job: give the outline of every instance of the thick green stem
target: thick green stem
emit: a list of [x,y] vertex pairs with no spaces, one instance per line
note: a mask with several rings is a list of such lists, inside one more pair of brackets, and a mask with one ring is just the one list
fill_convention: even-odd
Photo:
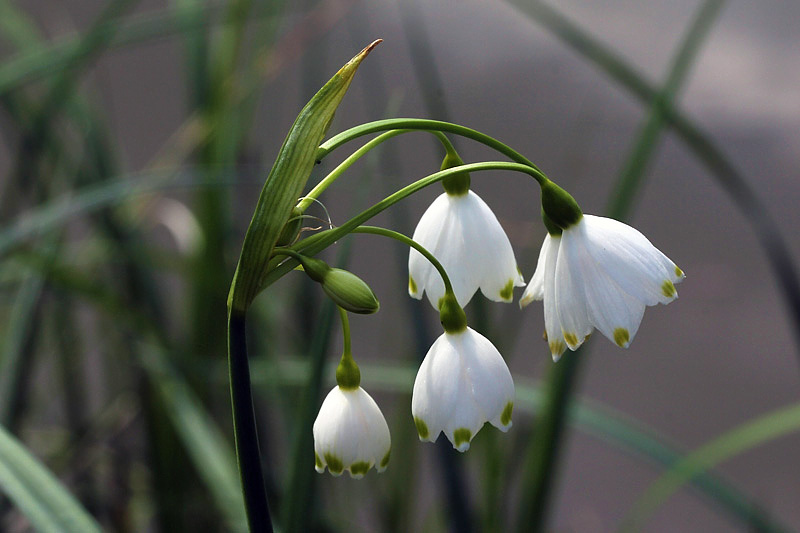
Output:
[[229,371],[235,441],[239,471],[242,484],[248,522],[250,531],[256,533],[273,531],[268,505],[260,454],[251,387],[249,364],[246,345],[245,324],[246,313],[233,309],[228,312],[228,339]]

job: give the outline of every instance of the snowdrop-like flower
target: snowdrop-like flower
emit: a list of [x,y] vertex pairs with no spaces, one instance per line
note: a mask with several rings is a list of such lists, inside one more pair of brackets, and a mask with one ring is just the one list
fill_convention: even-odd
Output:
[[521,308],[534,300],[543,300],[546,336],[552,356],[556,361],[568,347],[572,350],[577,349],[595,328],[620,347],[628,347],[639,327],[645,307],[659,303],[667,304],[678,297],[674,284],[684,280],[685,274],[637,230],[621,222],[608,218],[589,215],[583,215],[559,234],[548,234],[541,249],[536,270],[520,301]]
[[379,473],[385,470],[390,456],[390,433],[384,417],[378,406],[368,393],[359,387],[349,389],[337,386],[332,389],[323,402],[313,427],[316,471],[323,473],[326,467],[336,477],[346,469],[352,478],[361,479],[374,465]]
[[[431,252],[442,264],[450,277],[457,300],[463,307],[468,303],[478,288],[492,301],[512,302],[514,286],[525,286],[523,278],[519,271],[510,242],[498,220],[485,202],[469,189],[463,194],[442,193],[424,213],[413,235],[413,239]],[[412,249],[409,258],[409,295],[420,300],[424,292],[436,310],[445,291],[441,276],[436,270],[421,254]]]
[[464,452],[470,447],[471,440],[487,421],[504,432],[510,428],[514,396],[514,387],[511,375],[501,355],[490,341],[469,327],[457,333],[445,333],[436,340],[428,352],[418,372],[413,389],[412,411],[420,440],[434,442],[442,430],[457,450]]

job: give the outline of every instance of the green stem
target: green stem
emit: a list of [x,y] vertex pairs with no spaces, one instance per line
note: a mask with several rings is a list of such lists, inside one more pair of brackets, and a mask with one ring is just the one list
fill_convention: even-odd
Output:
[[436,269],[442,277],[444,284],[446,293],[452,293],[453,291],[450,280],[444,268],[441,264],[428,250],[412,239],[401,233],[384,228],[372,226],[359,226],[352,231],[352,233],[361,233],[379,235],[391,238],[401,242],[409,246],[417,251],[427,259]]
[[320,146],[317,153],[317,162],[321,160],[338,147],[358,137],[377,132],[396,129],[415,130],[421,131],[430,130],[438,132],[447,132],[468,138],[487,146],[510,158],[512,161],[530,166],[543,175],[540,169],[531,161],[518,152],[499,141],[476,130],[448,122],[427,119],[395,118],[366,123],[347,130],[334,136]]
[[234,433],[238,464],[250,532],[273,532],[262,469],[251,387],[249,364],[246,345],[245,324],[246,313],[231,308],[228,319],[228,328],[229,374],[231,393]]
[[386,132],[371,140],[364,145],[349,156],[316,185],[311,191],[300,200],[296,207],[303,213],[312,202],[316,199],[346,170],[354,163],[371,150],[392,137],[408,132],[413,130],[403,130],[397,129]]
[[[323,231],[309,237],[295,244],[292,248],[295,252],[302,252],[306,255],[314,256],[330,245],[354,230],[360,225],[396,203],[427,186],[439,181],[449,176],[462,172],[477,172],[491,170],[504,170],[520,172],[530,175],[541,185],[548,183],[548,178],[535,167],[525,164],[506,162],[483,162],[469,164],[440,171],[423,178],[401,189],[357,215],[337,228]],[[291,259],[282,263],[280,259],[272,259],[263,285],[264,289],[298,265],[297,259]]]
[[376,137],[365,144],[349,156],[316,185],[310,192],[301,199],[297,206],[300,211],[304,212],[312,202],[316,199],[353,164],[371,150],[391,138],[401,134],[417,131],[430,131],[441,142],[447,153],[455,153],[455,149],[450,141],[444,134],[439,131],[425,129],[421,130],[409,129],[391,129]]

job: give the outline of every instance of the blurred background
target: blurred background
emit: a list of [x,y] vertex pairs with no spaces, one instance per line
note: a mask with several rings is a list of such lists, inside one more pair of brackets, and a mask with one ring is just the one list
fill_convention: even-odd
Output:
[[[523,153],[575,197],[587,213],[610,213],[633,224],[687,273],[676,302],[648,309],[635,340],[624,352],[597,334],[576,357],[583,358],[572,389],[575,408],[558,443],[543,529],[554,531],[614,531],[654,481],[682,456],[759,417],[797,404],[800,390],[798,277],[800,206],[800,5],[775,1],[564,1],[280,0],[272,2],[0,0],[0,423],[5,428],[0,461],[9,472],[29,452],[48,469],[104,529],[114,531],[209,531],[242,529],[227,383],[225,323],[228,288],[257,195],[296,113],[340,66],[375,38],[385,39],[363,64],[336,115],[330,135],[367,121],[399,116],[447,120],[485,132]],[[513,429],[505,436],[487,425],[463,456],[441,440],[435,445],[418,443],[410,413],[410,392],[417,365],[441,330],[430,304],[407,298],[407,249],[372,236],[355,235],[325,251],[324,257],[366,279],[381,300],[380,314],[352,319],[354,355],[362,366],[363,385],[381,405],[393,435],[393,458],[387,472],[358,481],[313,473],[309,425],[333,379],[332,366],[322,367],[322,385],[314,382],[319,360],[334,364],[341,352],[341,334],[323,293],[300,273],[291,273],[256,299],[248,324],[257,413],[273,518],[287,530],[350,531],[502,531],[512,528],[527,505],[526,466],[553,366],[544,341],[542,305],[493,304],[476,296],[467,308],[473,326],[492,340],[506,357],[518,387]],[[753,442],[711,454],[711,476],[681,487],[649,516],[646,531],[800,530],[800,437],[790,429],[747,433]],[[443,153],[430,134],[414,133],[392,139],[349,170],[321,199],[335,225],[394,191],[438,169]],[[537,186],[524,176],[489,172],[472,176],[472,188],[493,208],[510,237],[526,281],[531,278],[543,237]],[[32,507],[54,496],[18,490],[31,470],[3,476],[0,529],[30,531]],[[421,214],[441,190],[434,185],[372,221],[410,235]],[[498,160],[500,156],[467,139],[453,139],[464,161]],[[335,151],[311,176],[312,185],[357,147],[356,142]]]

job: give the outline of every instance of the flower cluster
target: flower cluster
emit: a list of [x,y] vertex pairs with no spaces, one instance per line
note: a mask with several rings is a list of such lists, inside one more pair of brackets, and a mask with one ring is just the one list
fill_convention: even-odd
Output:
[[[512,302],[514,288],[525,285],[508,238],[489,206],[471,190],[468,173],[451,173],[443,182],[445,190],[423,214],[411,239],[402,237],[412,248],[409,259],[409,295],[420,300],[424,293],[439,312],[444,332],[432,345],[418,370],[413,389],[411,410],[420,440],[434,442],[442,432],[458,451],[465,452],[478,432],[488,422],[504,432],[510,428],[514,402],[514,382],[500,351],[485,337],[468,326],[464,308],[479,289],[491,301]],[[583,214],[573,197],[545,178],[540,183],[542,190],[542,215],[547,231],[535,271],[520,301],[520,308],[535,300],[543,300],[546,337],[554,361],[568,349],[576,350],[596,329],[620,347],[627,348],[635,336],[646,306],[670,302],[678,297],[675,285],[685,277],[681,270],[634,228],[613,219]],[[380,409],[355,379],[332,390],[322,406],[314,428],[316,468],[337,475],[346,469],[357,478],[374,466],[381,472],[389,458],[389,432]],[[464,164],[449,146],[442,170]],[[364,232],[378,233],[376,227]]]

